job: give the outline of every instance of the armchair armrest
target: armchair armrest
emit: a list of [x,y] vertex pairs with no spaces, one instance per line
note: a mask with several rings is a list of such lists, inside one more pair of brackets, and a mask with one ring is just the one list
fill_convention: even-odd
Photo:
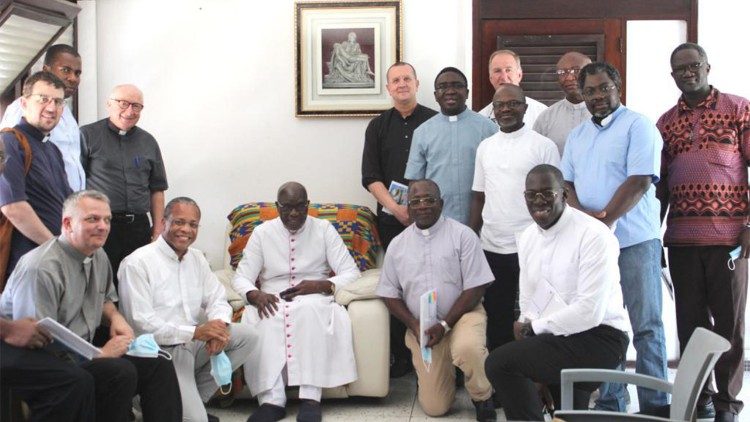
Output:
[[673,384],[658,378],[641,374],[626,372],[618,370],[594,369],[565,369],[561,371],[561,410],[573,410],[573,384],[576,382],[605,382],[626,383],[647,388],[671,393],[673,388]]

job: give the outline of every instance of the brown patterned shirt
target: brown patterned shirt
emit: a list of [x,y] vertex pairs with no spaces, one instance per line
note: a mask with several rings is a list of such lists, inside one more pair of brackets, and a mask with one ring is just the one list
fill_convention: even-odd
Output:
[[736,245],[740,234],[748,220],[748,176],[747,167],[750,160],[750,103],[747,99],[734,95],[721,93],[713,87],[706,99],[691,109],[681,97],[677,105],[662,115],[656,124],[664,140],[662,155],[661,179],[668,183],[670,208],[667,218],[667,228],[664,240],[665,246],[712,245]]

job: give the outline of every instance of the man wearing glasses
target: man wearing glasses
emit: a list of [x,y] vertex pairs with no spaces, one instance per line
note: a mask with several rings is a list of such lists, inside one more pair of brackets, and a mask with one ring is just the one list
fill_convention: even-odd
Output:
[[[494,90],[498,89],[501,84],[511,84],[519,86],[523,76],[523,71],[521,65],[521,58],[514,52],[510,50],[498,50],[493,52],[489,59],[489,79]],[[523,121],[531,128],[533,127],[537,118],[547,107],[546,105],[529,97],[525,97],[528,108]],[[485,107],[478,113],[496,123],[492,102]]]
[[[10,275],[21,256],[48,240],[61,233],[62,211],[64,200],[71,192],[65,172],[62,156],[59,149],[49,141],[49,135],[60,119],[64,104],[64,83],[52,73],[42,71],[34,74],[25,81],[20,105],[23,110],[23,119],[13,130],[18,132],[3,132],[1,136],[7,156],[7,164],[4,172],[0,177],[0,210],[14,227],[10,245],[10,255],[6,270],[0,276],[0,281]],[[31,155],[30,168],[25,168],[27,157],[26,146]]]
[[334,301],[334,291],[359,278],[359,271],[337,231],[329,222],[307,215],[309,203],[306,189],[298,182],[287,182],[279,188],[276,205],[280,217],[266,222],[255,228],[245,248],[232,283],[233,289],[248,302],[242,317],[242,322],[251,325],[257,332],[258,340],[243,368],[250,392],[259,399],[260,408],[247,420],[259,422],[276,421],[284,418],[286,401],[285,386],[299,386],[299,397],[302,401],[297,421],[320,421],[322,417],[320,404],[322,389],[349,384],[357,379],[352,340],[351,323],[345,308]]
[[[659,203],[655,195],[655,183],[659,181],[662,140],[654,124],[641,114],[632,111],[620,104],[621,79],[618,71],[608,63],[598,62],[587,65],[581,70],[578,79],[586,105],[593,117],[573,130],[568,137],[561,164],[568,195],[568,204],[590,214],[614,230],[620,246],[619,264],[624,302],[627,307],[634,336],[633,341],[637,354],[636,372],[667,380],[664,327],[662,317],[661,257]],[[596,407],[605,410],[626,411],[625,389],[623,384],[603,384]],[[658,408],[668,404],[667,393],[638,388],[640,411],[651,414]]]
[[580,71],[583,67],[591,62],[589,57],[577,52],[573,51],[565,54],[559,59],[556,71],[558,82],[566,97],[552,105],[541,113],[533,125],[533,130],[552,140],[557,146],[561,157],[567,137],[574,127],[591,118],[591,114],[586,107],[577,78]]
[[502,84],[493,96],[493,109],[501,131],[482,141],[477,150],[473,183],[470,221],[469,226],[480,235],[483,250],[494,276],[495,282],[486,290],[484,302],[487,310],[487,346],[490,351],[513,340],[513,323],[515,319],[515,305],[518,294],[519,267],[516,240],[516,235],[532,223],[523,201],[524,182],[529,171],[538,164],[559,165],[560,159],[557,148],[551,140],[533,131],[523,120],[527,107],[524,92],[520,87],[510,84]]
[[[567,193],[563,186],[562,173],[550,164],[533,167],[526,178],[524,196],[528,213],[535,223],[523,230],[518,239],[518,253],[521,271],[519,300],[521,316],[514,326],[514,334],[518,340],[508,343],[492,352],[486,360],[487,375],[503,403],[507,420],[544,421],[543,408],[535,383],[546,384],[551,393],[554,408],[560,409],[560,371],[567,368],[591,368],[614,369],[623,361],[628,343],[628,325],[619,282],[618,260],[619,246],[616,237],[603,225],[583,212],[566,205]],[[581,384],[574,389],[574,409],[588,409],[589,399],[597,384]]]
[[[745,308],[747,292],[747,259],[750,254],[750,229],[748,225],[748,163],[750,159],[750,102],[745,98],[721,92],[709,84],[707,78],[711,69],[705,50],[697,44],[685,43],[675,49],[670,58],[673,78],[682,95],[676,105],[660,117],[657,125],[664,140],[662,155],[662,173],[658,191],[662,204],[662,218],[669,206],[664,244],[668,247],[670,273],[674,284],[678,334],[681,350],[685,347],[694,329],[699,326],[711,329],[731,341],[732,348],[721,356],[714,368],[718,393],[713,391],[711,379],[707,380],[698,400],[698,418],[709,417],[715,412],[715,421],[735,421],[744,404],[737,397],[742,387]],[[730,250],[741,247],[733,266],[727,266]]]
[[[80,161],[80,132],[78,124],[69,107],[66,103],[62,110],[62,115],[58,123],[50,132],[49,140],[58,147],[62,155],[68,182],[74,192],[85,188],[85,174]],[[65,99],[69,98],[76,93],[80,81],[82,70],[82,63],[80,55],[73,47],[63,44],[58,44],[49,48],[45,54],[43,70],[51,73],[58,77],[65,85]],[[0,123],[0,128],[7,127],[12,127],[21,122],[23,112],[19,98],[7,107]]]
[[[484,361],[487,356],[486,333],[487,316],[481,300],[487,287],[494,279],[481,248],[479,239],[468,227],[441,215],[443,203],[439,186],[433,180],[417,180],[410,184],[408,192],[408,212],[414,222],[395,238],[387,252],[376,293],[382,297],[390,312],[408,327],[405,342],[411,353],[418,380],[418,401],[424,412],[431,417],[441,416],[448,412],[455,398],[455,365],[465,373],[465,387],[475,406],[477,421],[496,421],[496,414],[491,397],[492,390],[484,371]],[[420,297],[432,289],[436,290],[437,322],[423,332],[420,328]],[[431,347],[431,363],[425,363],[420,344],[423,335],[427,347]]]
[[434,96],[440,107],[440,112],[415,129],[404,178],[410,180],[415,180],[427,178],[435,181],[442,188],[444,205],[443,211],[445,215],[464,224],[468,224],[471,198],[471,188],[474,171],[476,149],[481,141],[497,132],[499,126],[467,108],[465,104],[469,93],[466,76],[458,69],[451,67],[446,67],[439,72],[434,83]]
[[114,88],[107,101],[109,117],[82,127],[82,160],[87,179],[87,188],[102,191],[110,198],[112,212],[111,231],[104,248],[110,260],[115,278],[115,286],[119,285],[117,277],[120,262],[133,251],[157,238],[163,230],[164,192],[168,187],[165,169],[159,146],[153,136],[137,126],[144,104],[142,91],[133,85],[121,85]]

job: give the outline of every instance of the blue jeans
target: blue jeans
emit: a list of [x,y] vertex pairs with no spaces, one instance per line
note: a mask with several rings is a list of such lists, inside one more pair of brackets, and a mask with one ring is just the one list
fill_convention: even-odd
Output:
[[[661,260],[661,244],[658,238],[620,249],[619,264],[621,276],[621,286],[625,305],[628,311],[633,333],[633,342],[637,353],[636,362],[636,372],[667,380],[667,361],[662,313]],[[595,409],[625,412],[627,408],[625,401],[626,389],[625,384],[606,383],[600,387],[600,397],[596,402]],[[641,412],[648,413],[656,408],[669,404],[667,394],[650,389],[638,388],[638,398]]]

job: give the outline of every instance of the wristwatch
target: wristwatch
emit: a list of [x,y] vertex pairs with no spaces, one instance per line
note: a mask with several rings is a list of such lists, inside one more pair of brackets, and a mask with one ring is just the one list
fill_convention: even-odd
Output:
[[336,290],[336,284],[332,282],[331,281],[331,285],[329,293],[330,295],[334,295]]
[[440,320],[439,322],[443,327],[445,331],[445,335],[446,334],[451,330],[451,328],[445,320]]

